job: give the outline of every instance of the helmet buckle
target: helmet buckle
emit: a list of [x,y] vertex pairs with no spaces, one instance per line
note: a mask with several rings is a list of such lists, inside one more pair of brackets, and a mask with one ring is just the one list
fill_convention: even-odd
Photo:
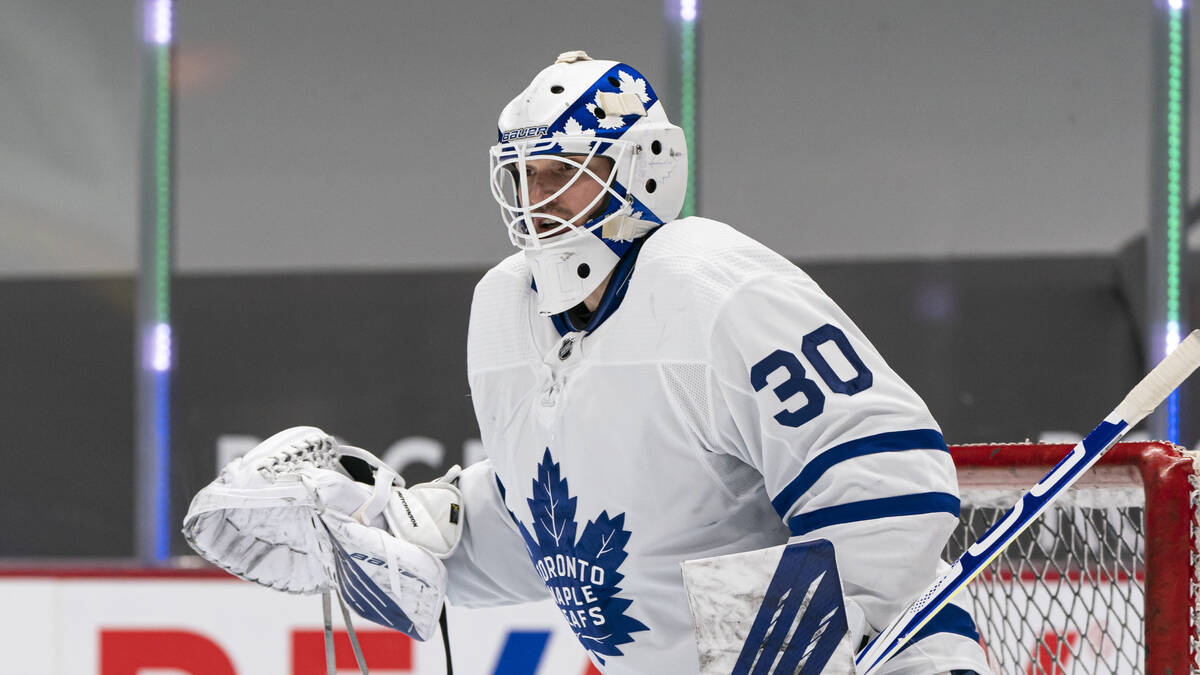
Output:
[[616,215],[602,225],[601,233],[604,238],[620,242],[633,240],[649,232],[656,224],[624,215]]

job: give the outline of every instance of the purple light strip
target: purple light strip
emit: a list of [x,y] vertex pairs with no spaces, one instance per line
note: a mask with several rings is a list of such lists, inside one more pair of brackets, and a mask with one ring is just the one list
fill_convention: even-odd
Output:
[[1181,343],[1180,330],[1180,323],[1177,321],[1169,321],[1166,323],[1165,340],[1165,346],[1167,354],[1171,353]]
[[[695,21],[697,17],[697,0],[680,0],[680,18],[685,21]],[[1183,0],[1171,0],[1174,2]]]
[[153,346],[151,351],[152,355],[152,368],[157,372],[166,372],[170,370],[171,366],[171,348],[172,344],[171,335],[171,328],[169,324],[160,323],[155,325],[154,330]]
[[166,45],[171,43],[173,35],[172,27],[173,9],[172,0],[150,0],[152,4],[150,13],[152,23],[151,38],[154,43],[161,45]]

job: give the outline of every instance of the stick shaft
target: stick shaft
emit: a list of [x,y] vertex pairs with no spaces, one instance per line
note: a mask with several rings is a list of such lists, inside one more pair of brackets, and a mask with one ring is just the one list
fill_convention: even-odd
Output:
[[1200,331],[1193,331],[1180,345],[1137,384],[1114,410],[1011,508],[937,580],[859,653],[855,662],[860,674],[868,675],[898,652],[910,638],[950,601],[952,597],[985,568],[1065,490],[1069,487],[1131,428],[1152,411],[1200,365]]

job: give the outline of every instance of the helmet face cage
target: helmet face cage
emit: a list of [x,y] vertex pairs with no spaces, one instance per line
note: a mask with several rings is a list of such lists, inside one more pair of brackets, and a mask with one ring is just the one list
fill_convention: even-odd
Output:
[[[584,52],[567,52],[533,78],[532,82],[502,109],[497,124],[497,144],[490,149],[489,184],[512,243],[523,251],[532,275],[540,314],[553,315],[586,300],[600,286],[639,238],[679,215],[687,183],[687,149],[682,129],[670,123],[652,87],[638,71],[620,62],[591,60]],[[612,161],[607,174],[599,163]]]
[[[567,142],[560,146],[559,139],[535,139],[495,145],[491,149],[490,183],[493,196],[501,207],[501,216],[513,244],[522,249],[540,249],[556,238],[566,241],[571,238],[567,234],[587,236],[618,215],[629,215],[632,203],[627,190],[617,177],[631,174],[637,148],[630,142],[619,140]],[[530,160],[549,160],[571,168],[569,178],[564,178],[560,184],[551,184],[552,193],[535,202],[531,199],[527,168]],[[593,180],[600,188],[594,198],[568,219],[544,210],[573,188]],[[607,158],[613,162],[606,178],[596,174],[595,158]],[[549,231],[538,233],[537,221],[554,223]],[[580,152],[565,152],[576,149]]]

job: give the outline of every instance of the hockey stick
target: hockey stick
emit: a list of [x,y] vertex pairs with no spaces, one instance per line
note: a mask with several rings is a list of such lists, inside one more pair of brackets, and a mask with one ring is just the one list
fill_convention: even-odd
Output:
[[855,660],[858,675],[869,675],[898,652],[905,643],[990,563],[1062,493],[1086,471],[1132,427],[1149,414],[1200,365],[1200,329],[1189,335],[1129,392],[1120,404],[1043,478],[1022,496],[1020,500],[953,564],[951,568],[931,585],[858,654]]

